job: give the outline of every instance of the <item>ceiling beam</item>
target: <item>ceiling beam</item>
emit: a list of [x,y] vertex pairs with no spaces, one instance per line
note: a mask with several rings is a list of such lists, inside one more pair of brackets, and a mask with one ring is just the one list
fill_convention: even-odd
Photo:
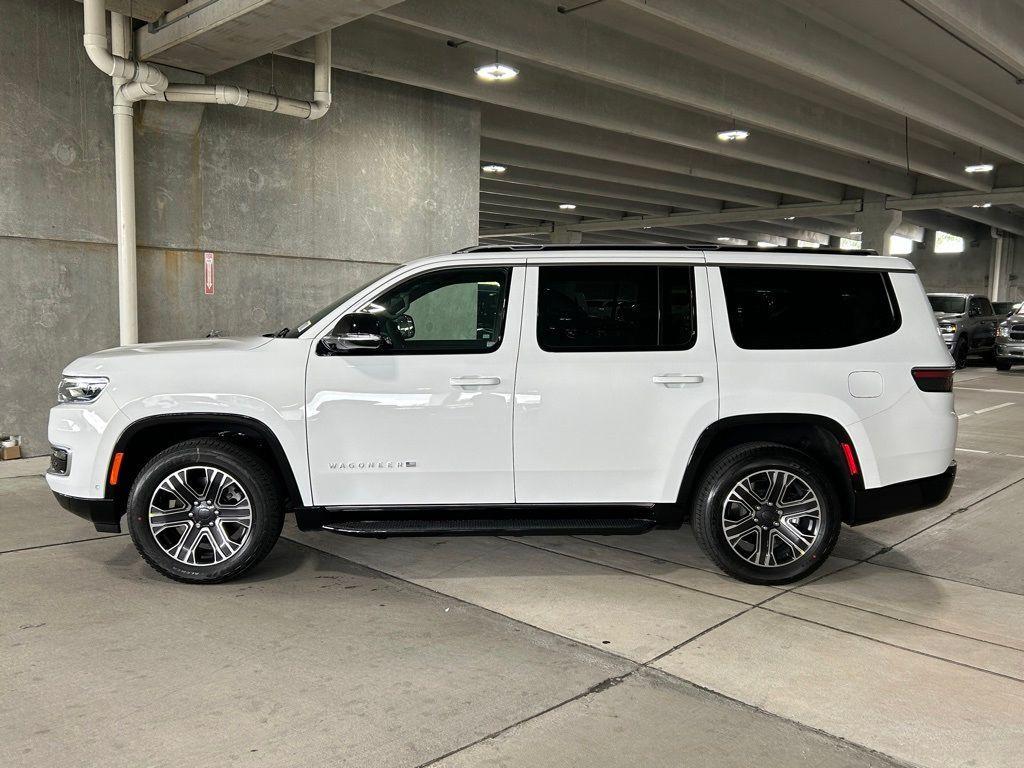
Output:
[[[512,186],[524,184],[569,192],[578,192],[628,200],[634,204],[646,204],[683,210],[717,211],[722,208],[722,201],[680,193],[660,190],[649,187],[601,180],[513,166],[509,164],[505,173],[498,175],[481,172],[481,178]],[[669,211],[649,211],[639,208],[638,213],[666,213]]]
[[[594,23],[581,14],[558,14],[550,4],[536,0],[518,0],[514,3],[481,3],[476,0],[408,0],[381,13],[388,18],[526,59],[689,108],[722,115],[721,127],[728,127],[734,119],[742,123],[899,167],[907,165],[908,146],[904,134],[754,79]],[[970,189],[985,189],[987,181],[964,173],[963,164],[948,151],[914,138],[908,143],[911,170],[931,175]]]
[[481,193],[506,196],[516,199],[548,202],[556,204],[569,203],[623,213],[666,215],[671,212],[671,207],[576,192],[564,192],[531,185],[505,183],[493,180],[492,175],[482,173],[480,183]]
[[1015,76],[1019,80],[1024,79],[1024,7],[1016,0],[908,0],[911,4],[946,30],[952,32],[975,48],[980,50]]
[[782,3],[752,3],[747,0],[719,0],[712,4],[703,0],[622,0],[638,11],[652,14],[662,20],[728,45],[780,67],[814,79],[898,114],[912,114],[915,120],[1020,162],[1024,162],[1024,134],[1014,122],[963,97],[954,91],[888,58],[880,52],[858,42],[812,17]]
[[215,0],[192,0],[169,12],[155,25],[142,26],[135,34],[135,44],[139,58],[207,74],[216,73],[381,10],[399,0]]
[[494,217],[517,217],[521,219],[554,222],[575,225],[582,221],[581,217],[560,213],[539,212],[534,210],[517,208],[513,206],[499,205],[481,201],[480,206],[480,215],[488,215]]
[[770,208],[741,208],[724,210],[716,213],[678,213],[663,217],[632,217],[615,221],[591,221],[568,225],[568,229],[576,231],[599,231],[613,229],[640,229],[646,226],[660,227],[687,226],[734,222],[752,222],[782,219],[790,215],[816,216],[837,213],[857,213],[861,207],[861,200],[852,200],[833,204],[795,204],[781,205]]
[[481,205],[509,207],[545,213],[561,213],[586,218],[595,218],[608,219],[628,215],[625,211],[618,209],[596,208],[573,202],[576,208],[569,210],[562,210],[559,206],[563,203],[533,200],[524,198],[493,194],[481,189],[480,197]]
[[908,198],[896,198],[890,197],[886,199],[886,208],[905,210],[917,210],[958,208],[969,207],[976,204],[981,205],[987,203],[994,205],[1014,204],[1019,205],[1024,203],[1024,187],[995,189],[984,194],[955,192],[914,195]]
[[502,228],[481,228],[479,238],[492,238],[521,235],[538,235],[549,234],[553,229],[553,225],[547,224],[548,225],[530,226],[513,226]]
[[998,208],[954,208],[947,211],[963,218],[976,221],[998,229],[1006,231],[1019,236],[1024,236],[1024,217],[1013,214]]
[[602,159],[766,190],[817,201],[838,201],[843,199],[844,185],[706,152],[688,149],[571,122],[491,105],[483,105],[481,112],[481,135],[486,138]]
[[481,143],[481,160],[559,173],[651,188],[750,205],[774,205],[780,201],[780,194],[704,179],[611,161],[484,138]]

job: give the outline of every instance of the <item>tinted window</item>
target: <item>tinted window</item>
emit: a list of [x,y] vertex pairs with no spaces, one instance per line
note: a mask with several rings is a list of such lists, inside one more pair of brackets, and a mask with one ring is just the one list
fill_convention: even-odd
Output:
[[933,312],[956,314],[962,314],[966,313],[966,299],[961,296],[951,296],[929,295],[929,299]]
[[538,307],[538,342],[542,349],[553,351],[623,351],[685,349],[693,346],[696,331],[693,301],[693,269],[689,267],[643,265],[615,266],[540,267]]
[[983,316],[990,316],[994,314],[991,304],[987,298],[983,297],[975,297],[971,299],[971,309],[976,315]]
[[391,343],[388,352],[487,352],[499,346],[502,335],[510,270],[506,268],[469,268],[434,271],[417,276],[391,289],[366,304],[359,310],[383,318],[385,331]]
[[887,275],[877,272],[830,269],[721,267],[732,334],[738,346],[748,349],[817,349],[845,347],[883,337],[894,332],[900,325],[899,314]]

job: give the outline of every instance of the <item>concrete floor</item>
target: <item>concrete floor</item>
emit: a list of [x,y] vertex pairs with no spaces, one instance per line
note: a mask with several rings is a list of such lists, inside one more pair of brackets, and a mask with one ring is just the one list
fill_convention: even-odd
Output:
[[57,507],[33,464],[0,466],[0,724],[0,764],[5,766],[338,765],[365,766],[832,766],[1019,766],[1024,758],[1024,439],[1024,372],[973,368],[957,374],[957,410],[961,414],[960,473],[953,494],[941,507],[844,532],[836,554],[810,582],[783,589],[748,586],[723,577],[700,554],[688,529],[628,537],[359,540],[286,530],[284,538],[257,573],[232,584],[197,589],[168,582],[143,565],[126,536],[103,536]]

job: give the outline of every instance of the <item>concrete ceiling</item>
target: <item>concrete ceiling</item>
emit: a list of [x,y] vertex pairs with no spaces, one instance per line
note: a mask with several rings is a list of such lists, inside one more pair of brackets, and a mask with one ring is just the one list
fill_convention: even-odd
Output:
[[[541,238],[556,225],[583,231],[593,243],[611,238],[713,241],[722,236],[817,240],[849,234],[852,212],[865,192],[886,194],[889,206],[906,210],[904,233],[919,239],[923,227],[939,226],[969,237],[992,227],[1024,235],[1024,0],[599,0],[489,0],[192,0],[165,18],[178,21],[155,32],[138,31],[138,49],[155,60],[209,73],[274,50],[296,58],[311,59],[310,35],[334,26],[334,66],[481,102],[481,160],[508,166],[504,175],[481,174],[482,232]],[[474,76],[473,67],[493,61],[495,50],[521,74],[508,83],[484,83]],[[746,142],[723,143],[714,134],[735,126],[751,131]],[[964,166],[981,160],[998,166],[992,174],[966,174]],[[558,202],[576,203],[574,212],[558,209]]]

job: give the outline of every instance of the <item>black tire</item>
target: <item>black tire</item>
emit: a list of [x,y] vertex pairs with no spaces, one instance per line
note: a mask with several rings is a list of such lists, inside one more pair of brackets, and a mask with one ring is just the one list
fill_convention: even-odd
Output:
[[[159,453],[144,466],[133,483],[127,503],[129,532],[136,549],[149,565],[168,578],[187,583],[208,584],[224,582],[238,577],[259,563],[273,548],[283,527],[284,513],[281,491],[271,470],[261,458],[229,442],[217,439],[199,438],[179,443]],[[174,473],[186,470],[202,478],[207,471],[212,478],[218,471],[228,478],[220,491],[220,499],[248,498],[248,531],[239,534],[243,529],[240,523],[224,523],[238,541],[231,541],[227,548],[238,546],[235,551],[220,562],[215,562],[212,526],[217,525],[217,517],[234,507],[226,506],[219,512],[204,510],[197,514],[212,515],[214,519],[206,523],[211,532],[208,538],[202,538],[202,525],[195,525],[199,542],[194,548],[193,563],[182,562],[164,550],[169,536],[172,548],[178,528],[155,534],[150,524],[150,504],[162,483]],[[181,502],[172,501],[174,515],[193,517],[188,506],[177,507]],[[195,522],[183,521],[186,531],[192,531]],[[206,562],[199,562],[207,551]],[[218,528],[221,535],[226,529],[222,526]]]
[[1011,361],[1007,359],[997,357],[995,360],[995,366],[997,370],[1002,371],[1008,371],[1011,369],[1012,365]]
[[966,337],[962,336],[957,339],[954,345],[952,352],[952,356],[954,360],[956,369],[962,369],[966,368],[968,360],[968,343]]
[[[765,585],[787,584],[808,576],[822,564],[834,548],[841,528],[841,514],[836,494],[829,476],[808,456],[783,445],[769,443],[748,443],[726,451],[712,461],[698,485],[691,520],[697,541],[706,555],[726,573],[744,582]],[[742,479],[774,470],[782,470],[798,478],[816,496],[819,517],[815,528],[813,541],[799,557],[792,548],[788,546],[788,554],[795,559],[785,564],[764,566],[755,564],[746,559],[729,544],[725,531],[725,500]],[[777,541],[776,547],[783,543],[780,530],[773,540],[771,523],[762,529],[769,531],[767,542]],[[762,534],[754,531],[759,547]],[[764,514],[772,514],[769,508]]]

